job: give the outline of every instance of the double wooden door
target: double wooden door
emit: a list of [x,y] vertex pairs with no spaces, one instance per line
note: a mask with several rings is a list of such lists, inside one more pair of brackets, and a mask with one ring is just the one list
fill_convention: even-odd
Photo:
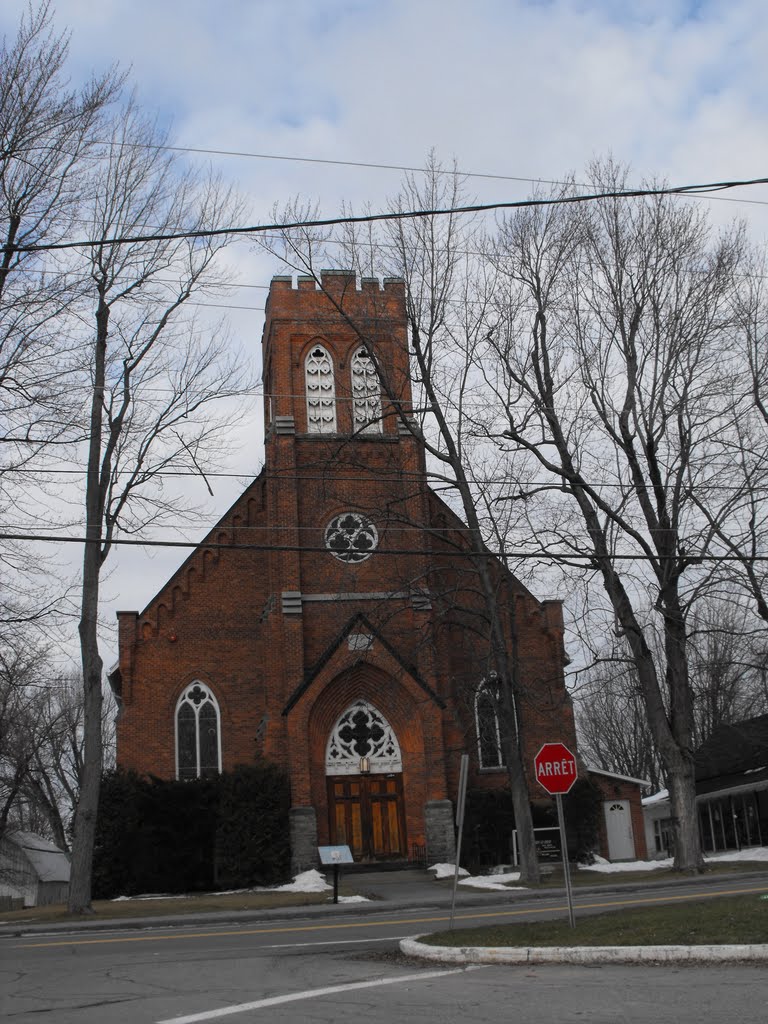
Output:
[[331,844],[348,844],[356,861],[361,861],[406,857],[406,845],[402,800],[402,775],[337,776],[328,778],[328,792]]

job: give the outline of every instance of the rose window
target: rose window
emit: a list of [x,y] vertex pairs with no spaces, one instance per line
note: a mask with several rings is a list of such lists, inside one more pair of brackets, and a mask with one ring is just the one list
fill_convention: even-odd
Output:
[[344,513],[335,517],[327,526],[325,532],[325,545],[334,557],[342,561],[355,564],[366,560],[376,548],[378,543],[378,533],[373,523],[364,516],[356,513]]

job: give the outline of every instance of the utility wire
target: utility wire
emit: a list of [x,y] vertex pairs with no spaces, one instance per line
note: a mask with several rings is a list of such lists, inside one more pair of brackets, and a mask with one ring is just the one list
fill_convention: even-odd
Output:
[[229,235],[233,236],[264,233],[270,231],[284,232],[293,230],[416,219],[508,209],[517,209],[563,205],[573,205],[607,199],[636,198],[669,195],[685,195],[692,196],[760,184],[768,184],[768,178],[726,181],[647,189],[613,190],[581,195],[468,205],[459,207],[401,211],[311,220],[307,219],[241,227],[201,229],[166,233],[153,233],[84,240],[73,242],[45,243],[23,246],[6,245],[1,248],[3,253],[48,251],[145,242],[211,238]]
[[[563,482],[559,477],[548,480],[530,480],[519,478],[487,476],[473,476],[470,483],[480,485],[505,485],[538,489],[549,488],[563,492]],[[381,483],[390,484],[395,480],[406,483],[425,478],[423,473],[395,468],[391,473],[384,472],[362,476],[344,476],[344,481],[352,483]],[[271,482],[276,483],[290,481],[296,483],[319,482],[336,484],[338,480],[330,469],[328,473],[289,473],[273,472]],[[80,476],[84,474],[86,466],[77,468],[37,469],[30,467],[22,467],[0,471],[11,475],[31,475],[42,478],[57,475]],[[244,479],[255,480],[263,469],[251,469],[239,472],[206,470],[205,477],[212,479]],[[200,473],[192,470],[161,470],[151,475],[155,477],[200,479]],[[703,486],[708,490],[740,492],[744,490],[744,486],[707,481]],[[616,480],[591,484],[597,489],[616,489],[634,491],[631,486]],[[455,487],[456,483],[438,474],[427,471],[426,478],[442,488],[449,486]],[[129,475],[131,470],[117,470],[117,476]],[[709,467],[713,472],[718,471],[718,467],[713,464]]]
[[[211,155],[263,160],[350,167],[365,169],[389,170],[420,174],[425,172],[425,167],[366,161],[359,161],[260,153],[200,147],[131,142],[120,142],[120,147],[139,148],[212,156]],[[594,186],[588,183],[544,178],[536,176],[510,175],[469,171],[453,168],[430,168],[430,173],[461,178],[477,178],[490,180],[509,181],[535,185],[570,186],[587,189]],[[761,205],[768,205],[768,201],[736,199],[727,197],[711,196],[707,198]],[[102,145],[109,146],[114,144],[102,141]]]
[[[229,551],[330,553],[326,546],[282,545],[244,543],[223,543],[203,541],[169,541],[114,538],[109,541],[110,546],[130,546],[164,548],[208,549]],[[465,550],[441,550],[437,556],[464,558],[492,557],[497,559],[530,560],[537,559],[565,562],[573,561],[602,562],[606,556],[573,552],[529,551],[515,552],[486,550],[481,553]],[[744,562],[743,558],[736,555],[709,555],[681,554],[651,556],[640,554],[623,554],[615,553],[606,557],[613,561],[685,561],[693,563]],[[0,540],[17,540],[65,544],[104,544],[106,538],[64,537],[44,534],[0,533]],[[385,549],[377,548],[375,555],[414,556],[435,556],[435,552],[420,548]],[[749,562],[768,562],[768,555],[750,557]],[[435,531],[436,540],[441,538],[439,532]]]

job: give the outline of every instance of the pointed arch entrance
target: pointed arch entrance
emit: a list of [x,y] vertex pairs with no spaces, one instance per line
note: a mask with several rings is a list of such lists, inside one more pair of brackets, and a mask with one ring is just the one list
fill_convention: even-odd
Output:
[[338,718],[327,741],[325,760],[327,783],[330,837],[332,843],[349,845],[357,861],[404,858],[407,850],[403,811],[402,762],[398,740],[388,721],[372,704],[362,698],[353,702]]

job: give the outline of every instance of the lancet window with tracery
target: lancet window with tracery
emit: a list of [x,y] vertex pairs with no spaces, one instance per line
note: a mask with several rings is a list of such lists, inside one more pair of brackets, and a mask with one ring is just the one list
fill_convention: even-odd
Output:
[[354,702],[339,718],[330,735],[326,750],[326,773],[330,775],[358,774],[362,771],[369,771],[373,774],[390,773],[403,771],[400,748],[394,732],[385,717],[372,705],[363,698]]
[[503,767],[505,763],[501,740],[499,717],[499,685],[496,677],[493,673],[490,678],[482,682],[475,695],[475,716],[479,765],[481,769],[498,768]]
[[196,681],[185,690],[178,702],[176,712],[177,777],[181,780],[215,776],[221,771],[220,719],[218,705],[211,689]]
[[330,356],[322,345],[314,345],[305,360],[305,381],[307,408],[307,429],[309,433],[333,434],[337,432],[336,417],[336,401],[333,364]]
[[380,385],[376,368],[368,352],[363,348],[359,348],[354,354],[351,361],[351,379],[353,431],[367,433],[382,433]]

